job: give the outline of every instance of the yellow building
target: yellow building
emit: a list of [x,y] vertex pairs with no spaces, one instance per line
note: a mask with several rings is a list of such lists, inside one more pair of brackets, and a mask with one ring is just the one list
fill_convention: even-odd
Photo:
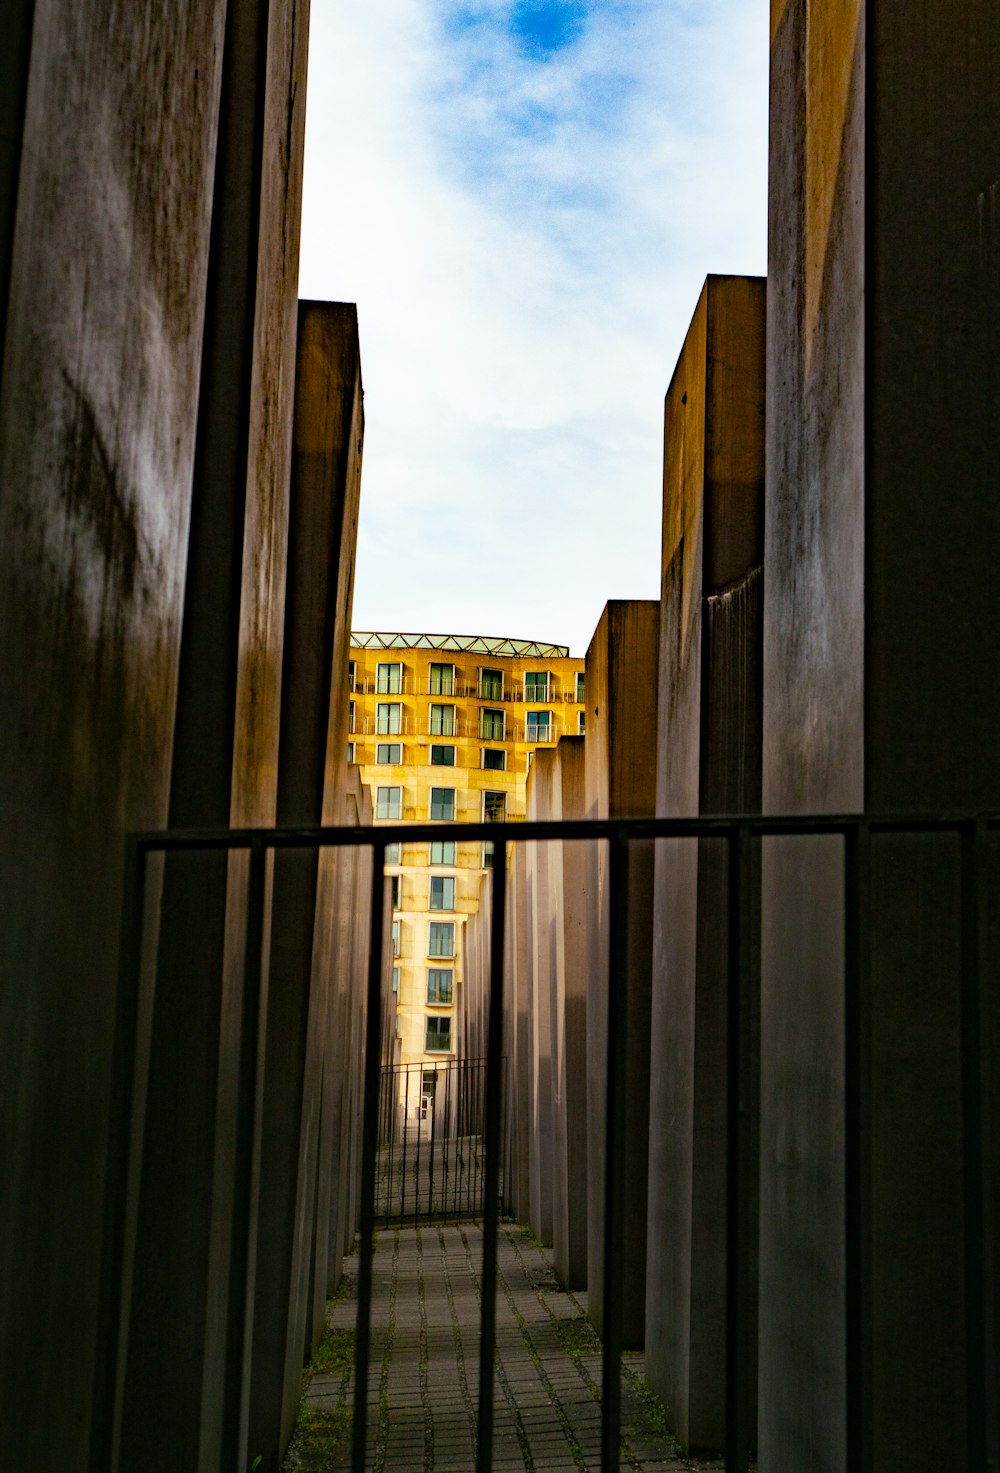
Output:
[[[527,770],[535,749],[584,730],[584,662],[562,646],[507,639],[437,635],[356,632],[352,635],[348,756],[371,789],[376,822],[483,821],[524,818]],[[394,978],[401,1063],[434,1062],[453,1052],[457,995],[461,986],[464,926],[478,907],[481,877],[491,860],[491,845],[444,840],[430,844],[404,844],[387,852],[387,869],[393,887]]]

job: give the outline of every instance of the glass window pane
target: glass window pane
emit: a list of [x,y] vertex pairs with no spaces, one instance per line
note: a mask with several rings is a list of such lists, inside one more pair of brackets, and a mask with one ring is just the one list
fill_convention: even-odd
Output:
[[453,821],[455,816],[455,790],[451,788],[432,788],[430,794],[430,818],[434,820]]
[[398,786],[379,786],[376,790],[376,817],[382,819],[399,819],[402,815],[402,789]]
[[435,968],[429,968],[427,975],[427,1002],[432,1004],[445,1005],[451,1005],[453,998],[453,973],[451,969]]
[[398,734],[401,730],[401,703],[395,702],[381,702],[376,704],[376,731],[380,734]]
[[548,698],[548,672],[525,672],[525,699],[533,701],[544,700]]
[[426,1051],[450,1051],[451,1041],[451,1020],[450,1016],[434,1015],[428,1015],[426,1019],[426,1032],[425,1043]]
[[506,753],[501,749],[484,749],[482,754],[483,762],[483,768],[489,770],[505,770],[506,764]]
[[453,706],[432,704],[430,708],[430,733],[434,735],[453,736],[455,732],[455,711]]
[[506,816],[506,793],[486,791],[483,796],[483,812],[485,821],[503,821]]
[[455,922],[431,922],[429,926],[429,955],[437,957],[453,957],[455,953],[454,948],[454,942]]
[[504,711],[500,709],[488,708],[483,707],[481,711],[481,735],[486,740],[504,740]]
[[454,695],[454,668],[452,664],[431,663],[429,669],[429,693],[437,695]]
[[429,883],[429,909],[450,911],[454,910],[455,888],[455,881],[453,876],[431,876]]
[[385,853],[385,864],[400,864],[401,845],[398,843],[393,843],[386,846]]
[[430,765],[454,766],[456,750],[454,746],[432,744],[430,748]]
[[398,919],[392,921],[392,949],[394,957],[400,955],[401,947],[401,932],[400,930],[401,924]]
[[402,760],[402,745],[398,743],[377,743],[376,748],[376,764],[399,765]]
[[577,672],[576,677],[576,700],[582,703],[585,699],[585,676],[584,672]]
[[456,865],[456,845],[454,841],[431,841],[429,863],[433,865]]
[[377,677],[376,688],[378,693],[400,693],[402,686],[401,677],[402,665],[397,662],[380,662],[377,666]]
[[551,713],[547,711],[528,711],[526,715],[526,741],[546,741],[550,740],[551,722]]
[[489,700],[495,700],[502,699],[503,676],[501,670],[483,668],[480,672],[480,697]]

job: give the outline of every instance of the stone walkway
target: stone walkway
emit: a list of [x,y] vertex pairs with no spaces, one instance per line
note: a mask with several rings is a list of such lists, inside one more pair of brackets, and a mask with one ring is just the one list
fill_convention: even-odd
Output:
[[[367,1464],[372,1473],[429,1473],[435,1469],[466,1473],[475,1468],[481,1228],[466,1224],[380,1230],[375,1254]],[[493,1468],[499,1473],[585,1473],[599,1470],[601,1353],[599,1343],[586,1318],[586,1297],[560,1290],[547,1255],[522,1228],[500,1225]],[[286,1473],[342,1473],[350,1463],[350,1408],[353,1402],[354,1286],[358,1260],[347,1259],[343,1291],[330,1308],[328,1333],[318,1352],[305,1389],[298,1427],[285,1464]],[[665,1432],[662,1408],[644,1385],[641,1356],[627,1355],[623,1367],[622,1468],[667,1473],[685,1469],[721,1469],[723,1464],[685,1460]]]

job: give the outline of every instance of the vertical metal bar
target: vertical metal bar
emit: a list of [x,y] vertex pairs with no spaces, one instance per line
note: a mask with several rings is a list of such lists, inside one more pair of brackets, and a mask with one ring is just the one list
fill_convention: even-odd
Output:
[[404,1097],[402,1123],[402,1163],[400,1179],[400,1216],[405,1215],[406,1192],[407,1151],[409,1131],[409,1089],[411,1073],[411,1066],[406,1064],[403,1068],[404,1086]]
[[627,834],[617,831],[609,841],[609,942],[607,1020],[603,1287],[601,1465],[602,1473],[618,1473],[620,1457],[622,1318],[624,1275],[624,1179],[626,1038],[628,966],[628,885],[629,851]]
[[871,1002],[870,961],[871,836],[868,824],[861,820],[844,834],[844,1099],[845,1305],[845,1370],[847,1465],[861,1473],[872,1473],[872,1451],[870,1309],[870,1158],[869,1154]]
[[371,1338],[371,1308],[374,1242],[374,1182],[377,1147],[377,1110],[380,1061],[383,956],[385,839],[374,835],[371,844],[372,852],[367,1003],[364,1072],[364,1097],[360,1218],[360,1251],[356,1331],[355,1392],[352,1438],[351,1473],[364,1473],[367,1429],[367,1408]]
[[91,1467],[94,1473],[104,1473],[113,1465],[117,1393],[121,1356],[124,1256],[129,1195],[138,1011],[141,973],[146,852],[131,836],[126,838],[114,1040],[113,1045],[110,1119],[105,1188],[105,1202],[93,1402],[94,1411],[91,1438]]
[[440,1069],[435,1065],[433,1077],[434,1082],[431,1109],[431,1127],[429,1147],[428,1204],[428,1218],[432,1217],[434,1212],[435,1152],[439,1137],[438,1106],[438,1096],[440,1080]]
[[967,1435],[967,1468],[971,1471],[998,1468],[998,1409],[993,1244],[992,1159],[989,1127],[991,1103],[988,1041],[990,1034],[989,991],[985,965],[987,946],[986,826],[981,820],[963,826],[960,836],[961,894],[961,1015],[966,1355]]
[[229,1332],[227,1340],[225,1409],[223,1432],[223,1462],[244,1466],[246,1462],[246,1441],[249,1412],[249,1367],[253,1314],[252,1278],[256,1243],[255,1191],[258,1184],[262,1118],[262,1090],[266,1019],[266,985],[263,962],[267,852],[260,838],[253,838],[250,848],[245,929],[245,946],[240,1018],[238,1091],[230,1273]]
[[489,1473],[492,1468],[494,1385],[496,1326],[497,1241],[499,1214],[500,1073],[503,1045],[504,936],[506,901],[506,839],[495,842],[491,884],[491,917],[486,1085],[485,1164],[484,1182],[478,1425],[476,1473]]
[[746,1473],[752,1439],[749,1374],[751,1359],[752,1309],[750,1286],[750,1262],[751,1170],[750,1149],[752,1069],[751,1064],[751,1032],[753,1000],[751,832],[743,823],[727,837],[728,861],[727,1091],[726,1100],[726,1440],[725,1453],[727,1473]]

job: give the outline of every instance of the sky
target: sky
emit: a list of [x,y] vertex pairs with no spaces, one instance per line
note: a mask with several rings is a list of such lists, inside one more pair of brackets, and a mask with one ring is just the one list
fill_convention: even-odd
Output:
[[564,644],[583,656],[606,600],[659,596],[663,397],[707,273],[765,273],[768,0],[312,0],[300,296],[358,303],[365,399],[365,437],[353,627],[366,630],[492,635]]

